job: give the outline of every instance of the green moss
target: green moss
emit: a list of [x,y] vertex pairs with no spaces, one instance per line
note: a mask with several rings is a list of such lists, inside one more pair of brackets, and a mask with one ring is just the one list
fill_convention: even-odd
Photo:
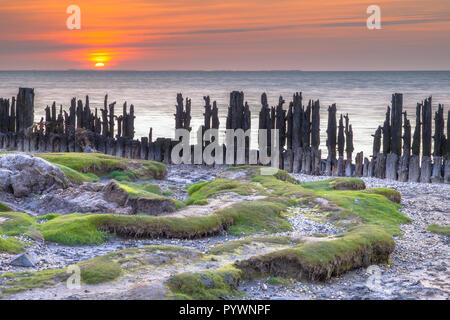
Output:
[[349,216],[354,215],[358,216],[362,221],[364,223],[382,226],[391,234],[396,235],[400,235],[401,231],[399,227],[400,224],[407,223],[412,220],[398,211],[401,207],[400,205],[389,200],[384,196],[377,194],[372,194],[361,191],[316,191],[317,194],[325,198],[335,205],[345,210],[331,213],[331,215],[338,219],[340,218],[345,219]]
[[272,176],[281,181],[285,181],[289,182],[293,184],[298,184],[299,182],[297,179],[293,178],[290,174],[283,170],[260,166],[245,165],[243,166],[239,166],[231,167],[227,168],[227,171],[247,171],[250,176],[261,176],[259,175],[268,176]]
[[96,221],[91,217],[95,217],[96,215],[71,214],[57,217],[43,224],[38,225],[37,228],[42,234],[44,236],[45,240],[62,244],[71,245],[91,245],[103,243],[108,237],[108,233],[98,230]]
[[358,178],[345,178],[342,177],[338,178],[334,178],[316,182],[312,182],[302,183],[302,187],[315,190],[321,189],[319,190],[361,190],[365,189],[365,184],[363,180]]
[[83,174],[83,175],[91,180],[91,182],[100,182],[100,178],[95,174],[93,173],[87,173]]
[[77,184],[81,184],[85,182],[98,182],[99,178],[94,174],[90,173],[81,173],[63,165],[59,164],[54,164],[61,169],[66,176],[72,183]]
[[42,216],[35,217],[35,220],[38,221],[46,221],[51,220],[53,219],[61,216],[61,214],[51,213],[47,213],[49,214],[46,214]]
[[164,164],[155,161],[135,160],[117,157],[109,155],[94,153],[44,153],[35,155],[52,163],[61,165],[69,168],[81,173],[92,173],[98,176],[107,175],[114,171],[130,172],[139,178],[148,178],[153,177],[156,179],[162,179],[166,173],[166,169]]
[[120,265],[116,262],[112,260],[107,256],[103,256],[87,260],[78,264],[81,270],[81,279],[84,283],[89,284],[97,284],[107,282],[114,280],[120,276],[123,271]]
[[153,193],[154,194],[167,196],[166,195],[165,193],[164,195],[159,186],[160,185],[149,183],[143,183],[139,185],[141,186],[141,188],[146,191],[149,192]]
[[268,274],[272,276],[293,277],[299,279],[305,279],[313,281],[319,280],[322,281],[328,279],[333,276],[338,276],[352,269],[360,267],[366,267],[372,264],[385,263],[389,260],[389,254],[393,251],[395,244],[391,236],[381,228],[377,226],[366,225],[360,226],[339,237],[334,240],[323,241],[307,242],[291,248],[277,251],[264,255],[253,257],[244,261],[237,262],[236,266],[247,273],[260,274]]
[[165,199],[165,197],[161,195],[161,191],[159,187],[159,186],[152,184],[138,184],[130,182],[123,181],[118,185],[123,189],[129,194],[131,198],[139,198],[137,197],[152,199]]
[[195,273],[187,273],[177,274],[171,277],[166,283],[167,287],[171,290],[172,294],[168,297],[173,299],[202,300],[216,300],[221,299],[238,294],[236,290],[240,280],[243,276],[241,271],[231,266],[226,267],[211,271],[206,271]]
[[287,287],[291,286],[291,282],[287,279],[279,277],[269,277],[269,278],[267,281],[267,282],[269,285],[278,286],[283,286]]
[[271,196],[290,197],[301,198],[305,199],[313,198],[315,195],[313,191],[307,189],[302,186],[291,183],[288,181],[283,181],[278,179],[274,176],[270,175],[256,175],[252,177],[252,181],[258,183],[267,189],[271,190]]
[[290,174],[283,170],[278,170],[273,176],[277,179],[282,181],[286,181],[291,183],[294,184],[299,184],[299,181],[292,177]]
[[35,226],[35,222],[29,215],[25,213],[15,212],[0,212],[0,234],[9,236],[13,236],[20,235],[26,232],[30,228]]
[[393,189],[387,188],[372,188],[364,191],[364,192],[372,194],[379,194],[384,196],[391,201],[400,204],[401,202],[401,193],[398,191]]
[[5,253],[16,254],[24,251],[25,247],[24,243],[17,239],[13,238],[5,238],[0,237],[0,253]]
[[185,203],[182,201],[175,199],[171,199],[175,204],[175,206],[177,210],[181,209],[185,207]]
[[246,235],[254,233],[264,233],[281,232],[291,230],[291,225],[280,217],[280,213],[295,202],[287,200],[258,200],[256,201],[238,203],[234,205],[206,216],[201,215],[197,216],[180,217],[160,216],[96,214],[71,214],[58,217],[47,222],[35,226],[42,234],[46,240],[69,245],[92,245],[104,242],[110,233],[114,233],[120,236],[147,238],[165,237],[170,238],[197,238],[216,234],[225,229],[231,234],[238,235]]
[[170,196],[174,194],[172,191],[168,190],[164,190],[162,193],[162,195],[166,196]]
[[65,280],[70,276],[62,269],[48,269],[45,270],[34,272],[4,273],[3,275],[0,275],[0,295],[7,295],[29,290],[31,289],[52,286]]
[[[164,266],[175,261],[183,263],[197,261],[202,257],[202,253],[192,249],[183,247],[162,245],[152,245],[154,246],[128,248],[90,259],[77,264],[81,272],[81,279],[84,284],[94,285],[111,281],[117,279],[123,274],[127,272],[135,272],[136,268],[151,266],[155,267]],[[35,288],[42,288],[53,286],[66,280],[73,273],[68,273],[66,269],[48,269],[48,270],[29,272],[7,273],[0,275],[0,296],[7,295]]]
[[199,199],[201,200],[196,200],[191,204],[196,205],[206,205],[208,204],[208,200],[204,199]]
[[1,202],[0,203],[0,212],[5,212],[12,211],[12,209],[6,205]]
[[450,226],[436,224],[432,224],[427,227],[427,230],[433,233],[442,235],[446,235],[446,236],[450,235]]
[[272,200],[262,200],[247,202],[243,202],[225,209],[219,213],[232,217],[233,223],[228,229],[228,233],[232,235],[248,235],[258,233],[262,233],[267,234],[280,232],[291,231],[292,229],[291,225],[285,220],[280,217],[281,212],[287,209],[288,206],[296,205],[296,202],[291,200],[283,200],[276,199]]
[[244,246],[259,243],[275,245],[292,245],[300,243],[300,240],[294,239],[290,237],[284,236],[277,236],[275,237],[251,237],[235,240],[225,242],[217,245],[208,250],[209,254],[217,255],[228,254],[233,254]]
[[131,172],[121,171],[114,171],[110,173],[108,177],[111,179],[114,179],[118,181],[131,181],[136,179],[136,175],[135,174]]
[[207,182],[201,182],[190,186],[188,189],[189,198],[186,202],[187,205],[191,205],[200,200],[204,200],[208,198],[222,193],[226,193],[231,192],[241,195],[252,195],[252,194],[264,192],[262,188],[256,184],[238,181],[233,181],[225,179],[217,179]]

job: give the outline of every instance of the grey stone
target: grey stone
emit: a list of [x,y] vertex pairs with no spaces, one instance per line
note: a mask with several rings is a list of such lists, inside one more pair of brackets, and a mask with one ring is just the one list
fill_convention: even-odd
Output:
[[4,192],[13,193],[15,197],[24,197],[33,194],[40,194],[52,188],[66,188],[70,183],[60,168],[40,158],[25,154],[5,154],[0,156],[0,187]]
[[21,267],[33,267],[37,264],[36,263],[33,257],[27,253],[23,253],[13,257],[13,258],[10,263],[10,265]]

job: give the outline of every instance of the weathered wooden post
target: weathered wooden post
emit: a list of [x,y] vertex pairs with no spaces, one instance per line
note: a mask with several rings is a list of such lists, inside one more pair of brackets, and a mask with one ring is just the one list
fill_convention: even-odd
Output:
[[9,131],[10,133],[16,132],[16,98],[14,97],[12,97],[10,112]]
[[17,97],[16,108],[16,132],[22,133],[28,128],[32,126],[34,122],[34,89],[30,88],[19,88],[19,92]]
[[327,142],[326,140],[327,146],[328,154],[325,173],[326,175],[331,176],[333,173],[333,169],[336,164],[336,142],[337,124],[336,113],[337,109],[336,104],[334,104],[328,107],[328,114],[327,137]]
[[[244,133],[251,129],[251,113],[250,108],[247,102],[245,102],[243,118],[243,127]],[[246,136],[245,137],[245,160],[247,164],[249,163],[250,151],[250,146],[251,142],[250,141],[250,137]]]
[[309,100],[308,104],[306,108],[302,114],[302,127],[301,125],[302,132],[301,136],[302,140],[303,153],[302,166],[302,173],[309,174],[311,173],[311,143],[310,145],[311,137],[311,116],[312,100]]
[[286,127],[287,125],[286,134],[286,139],[287,149],[293,151],[293,103],[292,100],[289,104],[288,110],[286,118]]
[[286,138],[286,111],[282,109],[285,102],[285,100],[280,95],[278,105],[276,106],[275,113],[275,121],[276,127],[274,128],[278,129],[279,134],[278,135],[278,143],[280,151],[281,152],[282,152],[285,146]]
[[[6,99],[0,98],[0,133],[2,133],[6,134],[9,130],[9,99]],[[0,143],[0,147],[2,146]]]
[[294,154],[293,157],[293,172],[296,173],[300,172],[301,168],[302,160],[302,153],[303,153],[301,136],[302,130],[301,125],[303,116],[302,114],[303,110],[302,103],[302,92],[298,92],[293,95],[292,133],[292,146]]
[[363,175],[363,165],[364,158],[362,150],[361,152],[357,153],[355,159],[355,171],[354,175],[357,177],[362,177]]
[[114,103],[109,104],[109,136],[110,138],[114,138],[114,132],[115,134],[114,125],[114,118],[115,120],[114,111],[114,107],[116,103],[117,102],[112,102]]
[[444,116],[444,110],[443,105],[439,104],[438,106],[438,110],[435,114],[435,132],[433,137],[434,141],[434,153],[433,151],[434,161],[432,174],[431,181],[434,183],[443,183],[443,178],[442,174],[441,169],[443,162],[443,158],[445,146],[445,140],[444,129],[445,125]]
[[430,97],[424,100],[423,104],[422,113],[422,155],[421,174],[420,181],[424,183],[431,183],[431,155],[432,133],[432,98]]
[[448,111],[447,122],[447,130],[446,143],[445,156],[444,175],[444,182],[446,183],[450,183],[450,110]]
[[312,174],[317,175],[321,175],[321,151],[319,150],[320,142],[320,104],[319,100],[313,101],[312,108],[311,131],[311,147],[312,169]]
[[387,156],[390,152],[391,142],[391,135],[390,114],[391,110],[389,106],[387,108],[384,124],[383,122],[382,132],[383,134],[382,139],[383,151],[377,156],[375,168],[375,177],[383,179],[386,177],[386,160]]
[[404,123],[403,146],[403,153],[400,159],[398,174],[398,180],[402,182],[404,182],[408,181],[409,165],[410,156],[411,150],[411,127],[410,122],[407,118],[407,114],[405,110],[404,115]]
[[377,161],[378,156],[380,155],[381,145],[382,132],[382,128],[380,125],[375,132],[376,133],[372,135],[374,138],[372,156],[372,161],[370,161],[367,174],[368,177],[372,177],[376,175],[375,169]]
[[346,143],[346,152],[347,158],[345,164],[345,175],[350,178],[353,174],[352,169],[352,154],[354,150],[353,141],[353,134],[352,127],[349,123],[349,118],[347,113],[344,117],[345,119],[345,131],[346,139],[345,137]]
[[398,164],[401,153],[402,124],[403,101],[402,94],[396,93],[392,95],[392,111],[391,116],[390,139],[390,151],[387,156],[386,165],[386,178],[390,180],[397,180],[398,168]]
[[345,172],[344,157],[345,143],[344,128],[343,119],[343,115],[341,114],[340,116],[338,130],[338,161],[336,169],[333,174],[333,175],[338,176],[344,176]]
[[410,159],[409,163],[408,182],[420,182],[420,157],[421,135],[421,114],[422,104],[417,102],[416,109],[416,119],[412,145],[412,155]]
[[363,169],[363,177],[369,177],[369,170],[370,162],[368,158],[366,157],[364,158]]

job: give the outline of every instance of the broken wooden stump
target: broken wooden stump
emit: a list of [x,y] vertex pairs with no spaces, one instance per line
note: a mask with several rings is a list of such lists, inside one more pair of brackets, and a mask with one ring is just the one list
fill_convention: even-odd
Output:
[[443,177],[441,169],[442,169],[443,161],[443,157],[439,156],[434,156],[433,159],[432,173],[431,178],[431,182],[434,183],[442,183],[443,181]]
[[398,155],[392,152],[388,154],[386,160],[386,176],[385,174],[386,179],[393,180],[397,180],[398,164]]
[[431,168],[432,168],[431,164],[431,160],[430,156],[422,156],[421,169],[420,178],[420,182],[425,183],[430,183],[431,181]]

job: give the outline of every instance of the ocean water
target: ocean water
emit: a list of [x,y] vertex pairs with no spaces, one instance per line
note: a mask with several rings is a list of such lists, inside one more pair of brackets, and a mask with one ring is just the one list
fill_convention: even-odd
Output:
[[147,72],[125,71],[0,71],[0,97],[9,98],[17,94],[19,87],[35,87],[36,122],[44,115],[44,108],[54,101],[67,109],[73,96],[84,100],[85,96],[89,95],[91,107],[102,108],[105,93],[109,95],[109,102],[117,101],[116,113],[121,112],[121,106],[126,101],[136,107],[136,137],[148,135],[149,128],[153,127],[153,137],[174,137],[174,117],[177,92],[192,99],[192,126],[195,131],[203,122],[203,96],[208,95],[218,103],[221,125],[222,130],[225,126],[225,121],[230,92],[234,90],[243,91],[252,111],[252,128],[257,129],[261,94],[266,91],[270,105],[276,105],[281,94],[286,101],[285,106],[287,108],[294,92],[302,92],[305,105],[311,99],[319,99],[321,104],[321,138],[322,152],[326,153],[327,107],[333,103],[337,104],[338,115],[348,113],[353,127],[355,152],[364,151],[365,156],[371,155],[372,147],[372,139],[371,135],[384,120],[386,107],[390,102],[392,93],[396,92],[403,93],[404,105],[413,126],[416,103],[432,95],[434,108],[440,103],[445,105],[445,115],[450,105],[450,71],[398,72],[313,72],[291,71],[245,72],[219,71],[212,72],[190,71]]

